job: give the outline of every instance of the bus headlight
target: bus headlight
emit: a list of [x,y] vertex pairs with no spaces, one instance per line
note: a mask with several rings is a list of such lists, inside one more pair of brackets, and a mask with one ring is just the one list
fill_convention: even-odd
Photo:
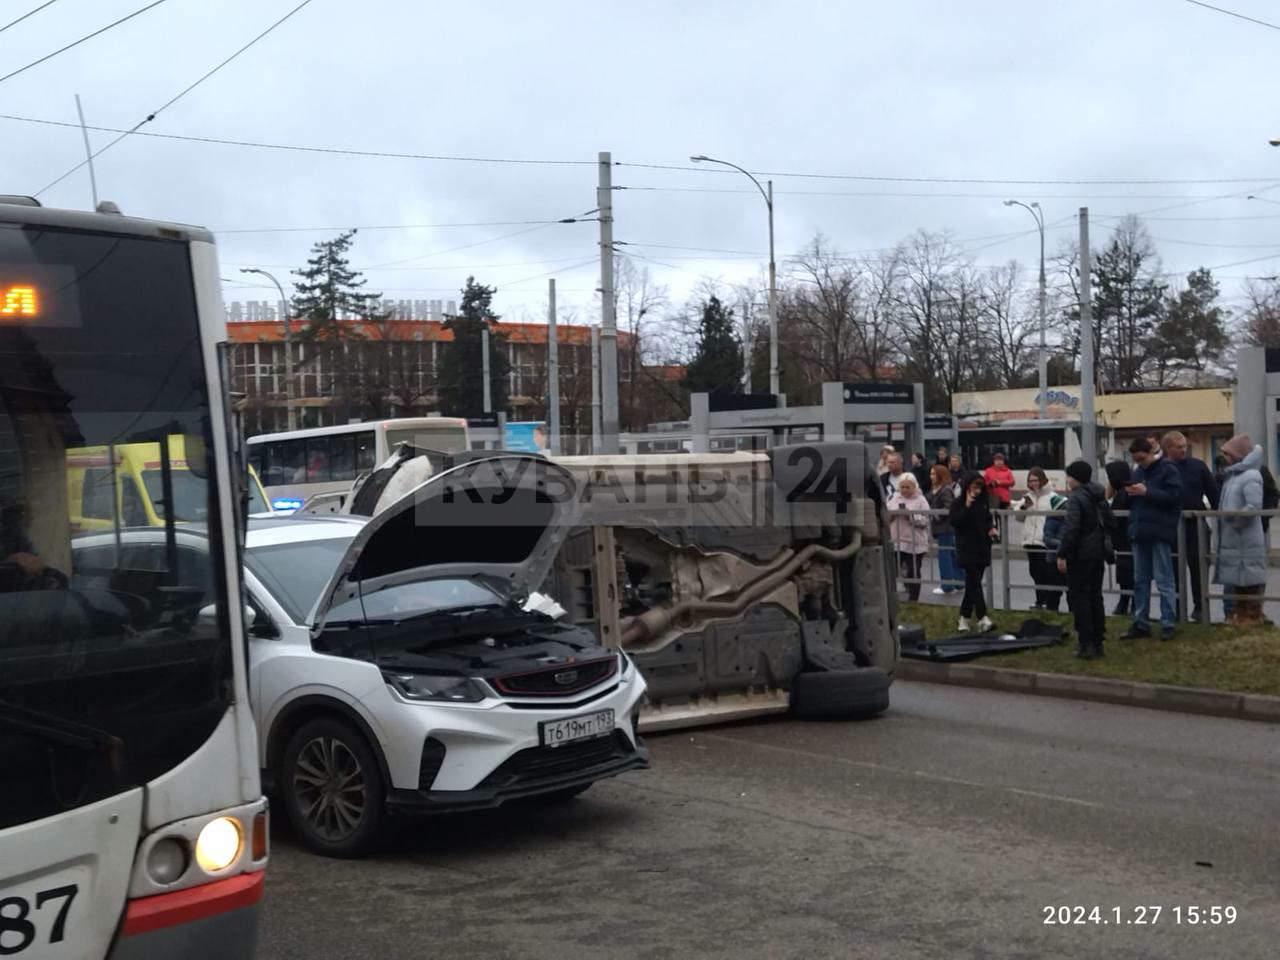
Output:
[[201,830],[196,841],[195,854],[197,863],[205,872],[213,873],[223,870],[235,862],[240,854],[243,843],[241,829],[237,821],[228,817],[219,817],[206,824]]
[[164,838],[155,843],[147,857],[147,872],[150,878],[158,884],[166,885],[171,884],[180,878],[187,868],[188,860],[188,852],[185,842],[175,838]]

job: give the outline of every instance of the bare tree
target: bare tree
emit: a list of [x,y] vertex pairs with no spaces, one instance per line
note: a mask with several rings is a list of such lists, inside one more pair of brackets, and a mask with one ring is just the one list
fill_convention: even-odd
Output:
[[1247,280],[1245,288],[1246,306],[1243,313],[1243,337],[1249,345],[1273,348],[1280,347],[1280,277],[1268,277]]
[[1015,261],[1010,261],[1006,266],[991,268],[980,276],[982,299],[982,344],[985,361],[976,372],[979,387],[985,379],[993,388],[1011,388],[1025,386],[1033,382],[1038,360],[1038,324],[1033,322],[1033,303],[1024,284],[1022,267]]

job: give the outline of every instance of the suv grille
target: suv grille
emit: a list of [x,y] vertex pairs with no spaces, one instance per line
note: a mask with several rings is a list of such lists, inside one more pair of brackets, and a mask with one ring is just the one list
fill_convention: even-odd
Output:
[[600,659],[562,664],[537,671],[495,678],[491,683],[501,695],[509,697],[536,696],[562,696],[571,695],[595,686],[611,677],[617,672],[618,660],[616,656],[611,655]]
[[616,730],[609,736],[552,748],[544,747],[529,748],[515,754],[485,778],[479,787],[502,787],[559,776],[627,757],[634,752],[634,747],[622,731]]

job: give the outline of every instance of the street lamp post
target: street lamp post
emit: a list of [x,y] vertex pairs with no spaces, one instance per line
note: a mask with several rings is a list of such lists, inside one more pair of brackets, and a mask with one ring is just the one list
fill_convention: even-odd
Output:
[[1038,376],[1039,393],[1038,402],[1038,415],[1041,420],[1047,419],[1047,363],[1046,340],[1046,301],[1047,297],[1045,263],[1045,229],[1042,209],[1037,201],[1028,204],[1018,200],[1009,199],[1004,201],[1005,206],[1019,206],[1028,210],[1036,221],[1040,238],[1039,287],[1038,309],[1039,313],[1039,343]]
[[276,287],[280,295],[282,316],[284,327],[285,370],[285,389],[287,429],[292,430],[296,429],[296,420],[293,396],[294,391],[292,338],[290,328],[289,305],[281,284],[270,272],[257,268],[241,268],[241,273],[261,275],[270,280]]
[[703,155],[690,156],[692,162],[708,162],[728,166],[747,176],[755,185],[764,199],[768,210],[769,250],[769,280],[768,305],[770,340],[770,392],[776,396],[781,394],[779,362],[776,292],[776,266],[774,250],[774,213],[772,187],[772,180],[767,181],[767,190],[750,172],[739,166],[728,161],[713,158]]

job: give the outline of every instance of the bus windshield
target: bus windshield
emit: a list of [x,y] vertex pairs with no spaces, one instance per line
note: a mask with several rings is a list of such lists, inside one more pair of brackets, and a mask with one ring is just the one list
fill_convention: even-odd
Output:
[[[0,830],[99,801],[150,781],[176,766],[207,740],[227,708],[232,668],[220,537],[193,549],[194,527],[219,523],[214,473],[203,460],[213,445],[209,395],[188,247],[181,241],[26,225],[0,224],[0,764],[6,785],[0,792]],[[72,500],[86,498],[86,469],[69,467],[68,451],[142,444],[177,445],[180,440],[188,467],[170,470],[173,503],[166,503],[158,476],[145,480],[160,525],[121,533],[133,513],[122,491],[128,481],[121,457],[104,456],[93,484],[105,484],[101,526],[76,536],[71,523]]]

